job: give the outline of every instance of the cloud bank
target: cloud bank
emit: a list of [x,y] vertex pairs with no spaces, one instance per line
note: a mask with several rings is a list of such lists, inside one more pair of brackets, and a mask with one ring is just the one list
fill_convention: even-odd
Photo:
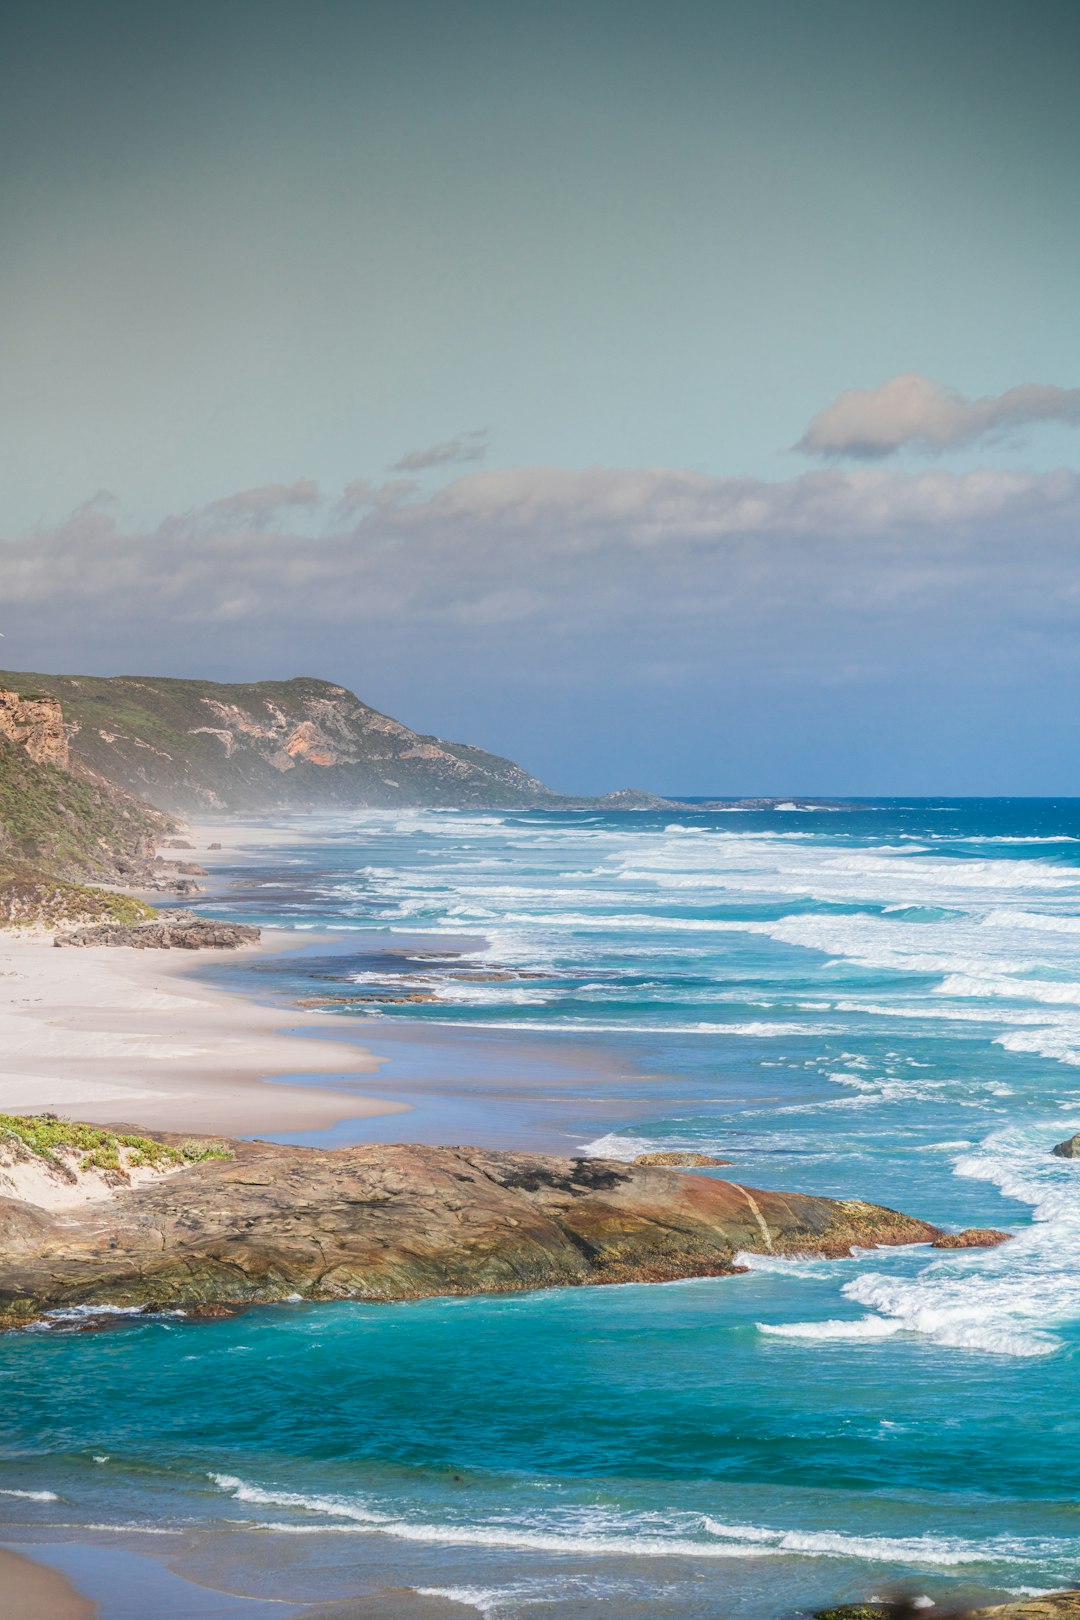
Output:
[[1017,386],[999,395],[972,400],[917,373],[900,374],[874,389],[847,389],[813,419],[795,448],[808,454],[831,458],[881,460],[904,448],[928,455],[1005,437],[1016,430],[1042,421],[1080,425],[1080,390],[1033,383]]
[[[587,621],[601,634],[615,621],[644,615],[664,624],[730,609],[758,614],[782,602],[875,601],[897,609],[913,587],[940,600],[955,592],[958,581],[993,583],[1006,578],[1027,599],[1040,547],[1064,574],[1058,584],[1075,596],[1076,535],[1080,532],[1080,476],[1074,473],[814,471],[785,482],[718,478],[682,469],[526,468],[465,475],[424,499],[406,482],[355,483],[336,501],[308,481],[240,493],[165,519],[149,531],[124,527],[113,503],[92,500],[62,523],[4,545],[7,610],[53,613],[77,646],[89,614],[106,616],[119,634],[133,622],[157,624],[166,641],[180,625],[232,622],[237,625],[390,623],[405,628],[434,623],[532,621],[541,631]],[[321,530],[292,532],[289,520],[298,509]]]
[[1080,674],[1080,474],[819,469],[783,482],[717,478],[685,469],[533,468],[465,474],[426,497],[405,479],[321,493],[306,481],[223,498],[145,529],[123,523],[114,502],[95,499],[58,524],[3,544],[4,658],[19,668],[200,675],[230,680],[318,673],[347,683],[379,707],[420,726],[495,746],[566,788],[599,790],[633,780],[663,791],[933,792],[964,757],[968,734],[984,735],[991,764],[970,790],[1038,791],[1030,760],[1043,748],[1055,792],[1080,747],[1073,697]]

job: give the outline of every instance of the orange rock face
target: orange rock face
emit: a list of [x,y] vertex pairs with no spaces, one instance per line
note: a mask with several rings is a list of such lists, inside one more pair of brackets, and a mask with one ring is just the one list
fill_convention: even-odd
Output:
[[66,770],[69,762],[67,737],[60,703],[54,698],[46,696],[23,698],[14,692],[0,689],[0,735],[24,749],[31,759],[37,764],[51,764]]

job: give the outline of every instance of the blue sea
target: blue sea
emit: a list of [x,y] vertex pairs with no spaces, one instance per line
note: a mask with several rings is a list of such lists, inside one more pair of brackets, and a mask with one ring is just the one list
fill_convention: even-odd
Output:
[[67,1321],[0,1339],[0,1538],[82,1572],[106,1620],[139,1615],[285,1615],[337,1600],[334,1616],[490,1616],[497,1620],[770,1620],[903,1587],[928,1603],[1038,1591],[1080,1582],[1080,1164],[1051,1156],[1052,1145],[1080,1129],[1080,801],[918,801],[734,811],[575,813],[368,812],[288,824],[223,871],[226,890],[202,909],[295,930],[295,950],[199,968],[206,979],[282,1005],[322,995],[335,1007],[333,1026],[383,1059],[379,1072],[340,1085],[412,1104],[412,1113],[348,1122],[302,1141],[441,1140],[631,1158],[649,1149],[700,1149],[734,1161],[724,1173],[752,1185],[871,1199],[951,1227],[1004,1226],[1017,1236],[999,1249],[867,1251],[837,1262],[756,1258],[741,1277],[390,1305],[285,1303],[216,1322],[137,1318],[86,1334]]

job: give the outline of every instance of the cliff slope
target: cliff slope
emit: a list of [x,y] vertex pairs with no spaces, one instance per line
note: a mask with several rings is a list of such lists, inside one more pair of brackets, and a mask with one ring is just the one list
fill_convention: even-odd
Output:
[[28,697],[0,688],[0,923],[44,925],[95,917],[133,920],[147,910],[138,903],[79,886],[79,880],[109,881],[140,867],[152,852],[156,839],[169,827],[168,819],[115,787],[69,756],[63,713],[54,696],[37,694]]
[[421,735],[364,704],[347,689],[312,677],[231,685],[192,680],[125,677],[104,678],[0,673],[0,684],[20,694],[46,692],[61,702],[72,758],[135,795],[169,811],[186,814],[217,810],[247,813],[269,810],[362,805],[529,806],[566,802],[512,762],[476,748]]

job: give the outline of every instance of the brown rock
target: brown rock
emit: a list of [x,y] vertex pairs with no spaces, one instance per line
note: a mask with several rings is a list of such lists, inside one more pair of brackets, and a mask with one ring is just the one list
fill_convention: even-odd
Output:
[[659,1281],[733,1273],[738,1250],[842,1257],[855,1246],[928,1242],[939,1234],[928,1224],[865,1202],[762,1191],[722,1181],[618,1162],[421,1145],[369,1145],[333,1151],[237,1140],[232,1159],[213,1159],[55,1218],[9,1199],[0,1199],[0,1320],[14,1325],[50,1309],[78,1303],[171,1306],[234,1305],[285,1298],[389,1300],[588,1284]]
[[[937,1607],[931,1612],[942,1620],[1080,1620],[1080,1591],[1075,1589],[1024,1598],[1016,1602],[972,1610],[968,1608]],[[893,1601],[843,1605],[815,1612],[815,1620],[917,1620],[925,1611],[910,1600],[898,1599]]]
[[940,1249],[959,1249],[979,1247],[992,1247],[1011,1240],[1014,1234],[996,1229],[966,1229],[957,1233],[944,1233],[934,1240],[933,1247]]
[[732,1161],[727,1159],[699,1152],[660,1151],[638,1155],[633,1161],[634,1165],[644,1166],[697,1168],[701,1167],[729,1165]]
[[184,912],[136,924],[103,923],[90,925],[57,935],[53,941],[55,946],[88,947],[93,946],[126,947],[138,949],[182,949],[235,948],[244,944],[257,943],[261,936],[260,929],[253,926],[202,918]]
[[50,696],[25,697],[4,688],[0,693],[0,735],[23,748],[32,761],[38,764],[51,764],[65,771],[69,766],[68,742],[61,706],[57,699]]
[[965,1615],[964,1620],[1076,1620],[1080,1615],[1080,1589],[1071,1589],[1032,1597],[1026,1597],[1017,1602],[970,1611]]
[[1080,1132],[1055,1145],[1052,1150],[1053,1155],[1065,1158],[1080,1158]]

